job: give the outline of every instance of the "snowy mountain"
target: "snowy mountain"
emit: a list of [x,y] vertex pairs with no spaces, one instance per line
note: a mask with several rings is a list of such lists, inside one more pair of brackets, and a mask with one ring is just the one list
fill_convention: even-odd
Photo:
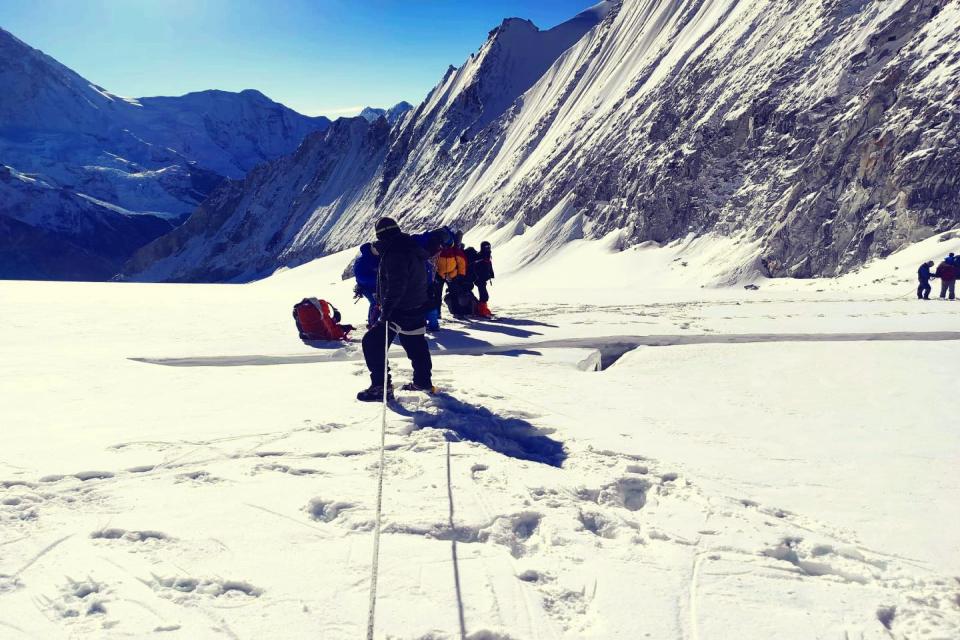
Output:
[[[662,244],[693,234],[714,234],[737,239],[752,250],[727,261],[729,279],[754,274],[807,277],[845,272],[869,259],[955,226],[960,219],[957,88],[960,84],[960,5],[946,0],[921,0],[742,3],[731,0],[625,0],[605,2],[553,29],[543,32],[526,20],[506,19],[459,69],[452,66],[426,99],[363,158],[337,152],[382,139],[359,124],[351,127],[352,143],[329,148],[320,140],[299,161],[324,164],[323,176],[268,169],[245,183],[235,211],[205,209],[204,237],[178,237],[145,248],[128,271],[136,278],[190,280],[250,278],[355,244],[369,235],[375,216],[389,213],[415,229],[447,223],[505,229],[518,234],[548,219],[552,241],[615,235],[621,247],[650,240]],[[377,168],[367,165],[377,155],[384,158]],[[243,238],[232,232],[245,219]]]
[[[63,268],[53,272],[38,267],[35,273],[16,271],[18,277],[111,277],[133,250],[184,220],[225,177],[242,178],[253,166],[293,152],[308,133],[328,126],[328,119],[305,117],[251,90],[238,93],[206,91],[175,98],[120,98],[95,85],[53,59],[0,29],[0,84],[5,89],[0,97],[0,165],[8,179],[1,183],[0,214],[34,228],[47,240],[56,235],[64,246],[71,244],[91,254],[92,263],[59,261]],[[50,246],[19,242],[14,246],[8,238],[0,241],[0,260],[31,255],[40,262]],[[97,238],[125,228],[150,229],[150,234],[135,233],[126,241],[110,244],[118,250],[102,256]],[[0,271],[0,277],[13,277],[13,272]]]
[[363,109],[359,115],[371,123],[380,117],[384,117],[390,125],[394,125],[406,113],[413,110],[414,106],[404,100],[389,109],[367,107]]

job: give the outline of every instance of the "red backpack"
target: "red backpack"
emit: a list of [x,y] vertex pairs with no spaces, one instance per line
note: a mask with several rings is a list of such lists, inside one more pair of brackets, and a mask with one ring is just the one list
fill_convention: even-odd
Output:
[[338,310],[331,304],[324,300],[315,298],[306,298],[293,307],[293,315],[301,340],[348,340],[348,333],[354,328],[348,325],[339,325],[341,316]]

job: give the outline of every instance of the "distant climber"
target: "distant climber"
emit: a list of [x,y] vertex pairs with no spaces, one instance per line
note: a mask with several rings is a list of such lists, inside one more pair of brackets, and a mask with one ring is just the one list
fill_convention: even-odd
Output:
[[950,254],[937,268],[935,276],[941,280],[941,287],[940,298],[945,299],[949,293],[949,300],[955,300],[955,284],[957,276],[957,268],[955,264],[956,260],[954,255]]
[[368,301],[369,305],[367,320],[367,329],[372,328],[379,316],[379,307],[376,297],[377,275],[380,259],[376,249],[372,243],[366,243],[360,246],[360,255],[354,263],[354,272],[356,283],[354,291],[356,299],[363,297]]
[[[451,283],[467,274],[467,260],[465,254],[459,245],[462,239],[462,232],[452,232],[449,228],[444,227],[446,234],[443,247],[436,259],[437,280],[432,292],[432,300],[437,306],[437,316],[439,320],[439,307],[448,298],[442,293],[446,284],[449,293]],[[463,283],[459,283],[459,288],[463,289]]]
[[377,240],[374,246],[380,256],[377,283],[377,298],[380,304],[380,319],[363,337],[362,344],[364,357],[371,379],[370,387],[358,393],[357,399],[366,402],[381,401],[385,386],[388,400],[393,396],[392,381],[389,375],[384,380],[385,351],[397,336],[413,366],[413,381],[402,388],[409,390],[435,392],[431,379],[432,362],[426,337],[425,314],[428,308],[427,287],[427,274],[424,266],[428,255],[411,236],[404,233],[393,219],[384,217],[375,224]]
[[481,243],[478,257],[473,264],[472,269],[473,277],[478,289],[479,296],[478,314],[489,319],[492,315],[488,305],[489,299],[488,285],[495,277],[492,261],[492,250],[490,242],[486,241]]
[[448,246],[441,250],[437,260],[437,273],[444,281],[449,282],[456,278],[467,274],[467,260],[465,252],[460,246],[462,237],[462,232],[456,232],[453,242]]
[[918,299],[929,300],[929,296],[931,292],[932,288],[929,281],[932,277],[936,277],[930,272],[935,263],[931,260],[922,264],[919,269],[918,272],[919,285],[917,291],[917,295]]

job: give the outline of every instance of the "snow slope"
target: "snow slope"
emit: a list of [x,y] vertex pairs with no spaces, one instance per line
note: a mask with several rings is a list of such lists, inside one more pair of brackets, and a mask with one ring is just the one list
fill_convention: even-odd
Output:
[[[210,223],[202,242],[216,247],[234,223],[254,210],[266,212],[233,254],[177,250],[190,239],[145,248],[129,275],[146,280],[250,279],[360,242],[378,215],[389,213],[412,227],[429,228],[441,224],[524,229],[562,209],[569,238],[599,238],[624,229],[624,247],[651,241],[664,244],[695,234],[716,234],[758,246],[749,263],[730,259],[724,268],[799,277],[847,273],[865,262],[957,226],[960,201],[957,179],[960,7],[945,0],[738,2],[734,0],[626,0],[605,3],[561,26],[542,32],[525,20],[507,19],[460,68],[451,67],[427,98],[385,139],[381,166],[336,194],[269,174],[246,188],[249,207],[209,214],[223,221],[224,231]],[[283,242],[270,244],[277,228],[288,229]]]
[[[328,126],[328,119],[305,117],[251,90],[238,93],[207,91],[174,98],[120,98],[93,84],[0,28],[0,170],[3,174],[28,176],[30,180],[3,180],[0,214],[30,228],[31,236],[42,236],[77,259],[59,262],[55,270],[0,271],[0,277],[110,278],[134,250],[180,223],[225,177],[240,178],[256,165],[293,152],[308,133]],[[48,261],[49,244],[24,242],[0,241],[0,255],[4,261],[16,260],[15,255],[28,256],[26,263]],[[137,227],[117,244],[106,238],[127,227]],[[47,192],[40,198],[34,193],[36,184],[43,184]],[[99,248],[105,244],[116,244],[115,251],[105,253]],[[114,208],[119,215],[110,220],[103,210]],[[128,220],[133,215],[147,216],[146,220]],[[90,257],[81,259],[77,249]]]
[[[759,290],[699,286],[724,276],[715,256],[744,249],[719,236],[619,251],[615,238],[569,241],[548,257],[528,262],[547,229],[534,227],[521,236],[484,229],[471,239],[495,238],[494,321],[449,322],[433,339],[435,381],[450,394],[433,400],[401,393],[402,408],[388,414],[386,489],[376,638],[414,639],[643,638],[956,638],[960,632],[957,473],[960,450],[952,405],[960,343],[955,303],[911,299],[916,264],[960,248],[960,236],[944,233],[837,280],[755,280]],[[307,294],[324,296],[357,322],[366,312],[350,303],[352,282],[340,278],[354,252],[345,251],[246,285],[0,282],[0,345],[8,365],[0,371],[0,417],[5,435],[0,464],[0,637],[357,638],[365,628],[380,409],[352,401],[366,379],[356,343],[338,349],[304,346],[296,337],[289,308]],[[37,322],[53,300],[59,301],[63,333]],[[395,348],[396,377],[406,381],[410,369]],[[610,277],[587,279],[590,269]]]

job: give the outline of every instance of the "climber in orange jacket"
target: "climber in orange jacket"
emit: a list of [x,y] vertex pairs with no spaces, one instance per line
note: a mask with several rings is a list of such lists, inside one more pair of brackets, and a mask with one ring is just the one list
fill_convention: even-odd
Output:
[[443,299],[444,284],[449,285],[454,279],[467,274],[468,265],[467,258],[462,246],[462,231],[453,232],[450,240],[451,244],[446,245],[437,256],[435,264],[437,273],[436,288],[434,295],[435,299],[439,301]]
[[454,278],[467,275],[467,257],[463,250],[457,245],[441,250],[436,262],[437,274],[444,280],[450,283]]

